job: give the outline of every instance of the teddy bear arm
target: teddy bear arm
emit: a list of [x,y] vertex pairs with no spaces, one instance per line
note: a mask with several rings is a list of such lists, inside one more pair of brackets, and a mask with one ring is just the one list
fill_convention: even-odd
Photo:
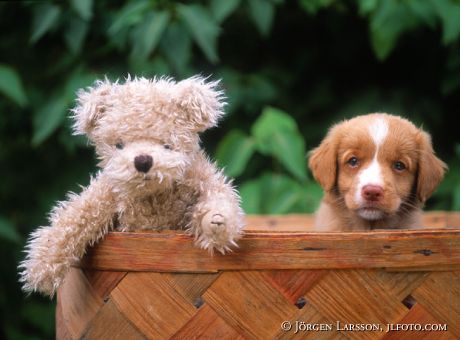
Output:
[[203,159],[197,167],[195,174],[199,174],[194,179],[195,190],[199,193],[197,202],[193,210],[191,225],[190,229],[195,236],[196,242],[199,246],[212,252],[215,249],[223,253],[229,250],[231,246],[236,246],[236,240],[241,237],[243,225],[243,213],[240,207],[240,198],[237,192],[223,173],[218,170],[216,166],[207,160]]
[[102,238],[112,226],[114,213],[114,200],[110,190],[102,181],[94,180],[80,195],[70,194],[68,200],[60,203],[53,209],[50,219],[50,226],[41,227],[34,232],[28,242],[26,259],[20,264],[23,289],[28,292],[38,291],[46,295],[53,296],[56,290],[64,279],[71,265],[77,262],[84,254],[87,247]]

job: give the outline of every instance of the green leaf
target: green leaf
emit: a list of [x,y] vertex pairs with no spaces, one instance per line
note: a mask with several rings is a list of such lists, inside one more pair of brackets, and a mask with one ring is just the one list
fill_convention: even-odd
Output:
[[263,213],[261,205],[262,200],[261,189],[261,184],[260,179],[248,181],[241,185],[239,190],[242,200],[242,207],[246,214],[261,214]]
[[132,26],[141,22],[144,16],[144,13],[152,6],[148,0],[138,0],[136,1],[129,1],[117,14],[108,30],[108,33],[113,36],[117,35],[122,29],[128,28]]
[[96,75],[85,70],[81,68],[74,69],[76,70],[70,75],[66,81],[64,88],[63,96],[66,103],[67,104],[74,102],[75,98],[76,98],[76,94],[79,89],[85,88],[93,84],[96,79]]
[[248,162],[255,150],[255,142],[240,130],[231,130],[219,144],[216,153],[216,157],[220,166],[223,167],[226,174],[231,177],[239,176],[244,170]]
[[[320,9],[328,7],[332,5],[336,0],[301,0],[300,3],[301,6],[304,10],[313,15],[317,13]],[[372,2],[376,2],[377,0],[370,1],[368,0],[362,0],[358,2],[358,4],[361,12],[362,5],[363,6],[369,6],[371,1]]]
[[302,137],[299,133],[290,133],[286,131],[276,131],[273,135],[271,141],[272,154],[297,178],[302,181],[307,180],[306,169],[306,156],[305,143]]
[[172,72],[170,65],[166,62],[165,58],[159,55],[155,55],[155,57],[148,59],[143,60],[138,58],[130,58],[130,71],[134,74],[141,75],[145,77],[156,77],[167,76],[165,77],[171,76]]
[[66,115],[67,103],[64,96],[59,96],[52,99],[43,107],[35,112],[33,119],[34,132],[32,140],[32,145],[36,146],[40,144],[45,140],[59,127],[63,120]]
[[77,17],[70,18],[68,23],[67,28],[64,34],[64,38],[67,46],[72,53],[76,54],[80,52],[84,41],[88,31],[88,23],[85,21]]
[[452,43],[458,39],[460,35],[460,3],[456,1],[446,0],[431,0],[430,2],[441,19],[443,26],[443,43],[446,45]]
[[35,43],[49,31],[57,22],[59,18],[61,12],[61,8],[51,3],[46,2],[35,7],[32,25],[32,35],[30,41],[31,43]]
[[427,24],[432,28],[435,28],[436,24],[436,12],[433,7],[430,1],[424,0],[414,0],[406,2],[412,12],[416,16],[423,22]]
[[152,11],[146,15],[144,20],[133,33],[133,49],[131,53],[132,58],[146,59],[156,47],[161,38],[170,19],[170,15],[167,11],[154,12]]
[[453,189],[453,197],[452,210],[456,211],[460,211],[460,180],[455,187]]
[[240,187],[240,192],[242,199],[242,206],[245,212],[249,214],[281,214],[304,211],[309,208],[301,205],[306,203],[304,191],[305,189],[303,185],[288,177],[288,176],[271,173],[265,173],[257,179],[244,182]]
[[185,74],[185,69],[190,59],[191,55],[191,38],[189,33],[185,27],[181,23],[173,22],[167,28],[161,40],[160,49],[161,47],[161,52],[165,55],[172,66],[180,74]]
[[455,153],[458,158],[460,158],[460,143],[456,143],[454,147]]
[[226,1],[218,0],[212,0],[210,4],[210,8],[213,15],[217,22],[219,23],[223,22],[226,18],[234,12],[241,2],[241,0],[224,0]]
[[253,125],[251,129],[252,134],[256,139],[258,149],[263,153],[267,153],[271,151],[271,147],[268,143],[272,137],[274,133],[278,131],[297,132],[297,124],[293,118],[286,113],[282,111],[272,107],[266,107],[263,111],[260,117],[256,121]]
[[15,70],[11,67],[7,65],[0,64],[0,92],[12,100],[21,107],[25,107],[28,103],[28,100],[24,91],[21,80],[19,76]]
[[269,214],[283,214],[293,212],[293,208],[298,204],[301,197],[300,194],[300,185],[295,181],[287,176],[274,174],[267,174],[262,177],[262,196],[264,200],[263,204],[264,206],[264,213]]
[[218,61],[217,50],[217,38],[220,32],[220,29],[216,22],[207,9],[200,5],[188,5],[178,4],[177,9],[181,16],[185,24],[189,27],[192,37],[211,63],[215,63]]
[[0,239],[1,239],[9,241],[16,243],[20,243],[21,239],[21,237],[17,231],[14,225],[7,219],[1,216],[0,217]]
[[371,40],[374,51],[378,59],[382,60],[386,59],[395,47],[399,36],[404,32],[414,27],[418,24],[419,20],[409,9],[405,3],[397,0],[385,0],[387,1],[380,2],[378,7],[370,19]]
[[318,208],[320,203],[323,196],[323,190],[320,185],[316,182],[308,182],[310,183],[305,183],[301,190],[299,206],[299,211],[306,213],[314,213]]
[[303,181],[307,179],[306,170],[306,158],[305,143],[303,138],[299,132],[295,120],[287,114],[282,111],[270,107],[265,109],[260,117],[252,127],[252,135],[254,136],[258,150],[265,154],[269,154],[273,156],[290,172],[300,180]]
[[73,9],[77,12],[80,17],[86,21],[92,18],[93,12],[92,13],[93,4],[93,0],[71,0],[70,3]]
[[269,33],[272,26],[273,21],[275,12],[275,8],[273,3],[268,0],[249,0],[249,7],[251,16],[259,31],[263,36],[268,36]]

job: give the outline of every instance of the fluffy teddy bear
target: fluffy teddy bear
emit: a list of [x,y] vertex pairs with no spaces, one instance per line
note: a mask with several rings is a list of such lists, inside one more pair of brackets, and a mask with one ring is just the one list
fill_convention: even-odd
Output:
[[187,230],[193,234],[197,245],[210,251],[216,250],[225,254],[241,235],[243,224],[243,215],[238,194],[226,178],[207,157],[199,145],[199,133],[216,125],[218,120],[223,114],[223,93],[217,89],[217,82],[207,82],[198,76],[178,82],[168,79],[128,79],[123,84],[106,81],[97,81],[94,87],[79,92],[77,106],[73,111],[74,129],[77,134],[86,134],[95,147],[101,170],[86,188],[78,195],[70,192],[67,201],[59,202],[50,214],[50,226],[41,227],[33,233],[26,247],[27,256],[20,266],[23,289],[28,292],[37,291],[52,297],[71,266],[83,256],[87,247],[98,241],[110,230],[126,231],[168,228]]

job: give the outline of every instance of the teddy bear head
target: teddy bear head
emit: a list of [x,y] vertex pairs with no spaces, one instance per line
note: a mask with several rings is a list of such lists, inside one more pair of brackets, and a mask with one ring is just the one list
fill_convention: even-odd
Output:
[[202,77],[193,77],[176,83],[170,78],[148,79],[142,78],[128,79],[123,83],[104,81],[97,81],[94,86],[78,93],[77,106],[74,110],[74,130],[76,134],[86,134],[95,147],[103,172],[119,185],[135,186],[139,191],[143,188],[150,189],[164,185],[169,185],[182,176],[200,150],[198,133],[216,125],[223,112],[223,93],[217,89],[218,82],[206,82]]

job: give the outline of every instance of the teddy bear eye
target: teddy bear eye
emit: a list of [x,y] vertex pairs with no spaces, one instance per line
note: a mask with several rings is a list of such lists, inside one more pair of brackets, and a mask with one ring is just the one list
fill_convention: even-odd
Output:
[[124,143],[120,141],[119,143],[118,141],[115,145],[116,148],[121,150],[122,149],[124,148]]
[[168,144],[165,144],[163,145],[165,149],[170,150],[172,149],[172,146]]

